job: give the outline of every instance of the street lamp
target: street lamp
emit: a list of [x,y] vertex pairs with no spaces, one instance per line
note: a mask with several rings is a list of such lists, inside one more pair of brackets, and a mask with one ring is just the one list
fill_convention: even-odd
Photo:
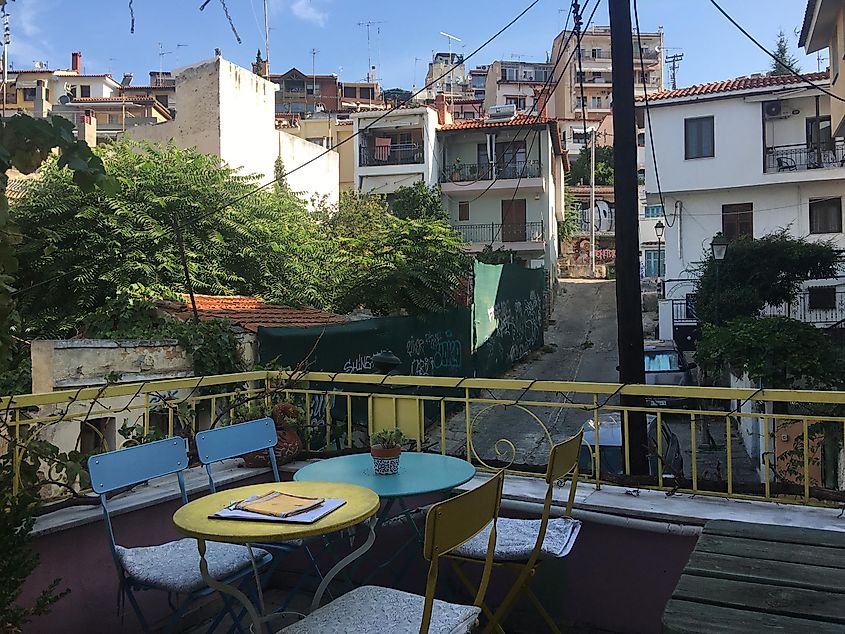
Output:
[[720,263],[725,257],[729,242],[727,238],[720,232],[717,232],[710,243],[711,253],[714,259],[715,263],[716,291],[715,320],[716,326],[720,325],[719,314],[720,294],[719,277]]
[[[658,244],[658,261],[657,266],[658,290],[661,291],[662,270],[662,241],[664,234],[665,226],[662,220],[658,220],[654,226]],[[658,295],[662,297],[663,293],[661,292]]]

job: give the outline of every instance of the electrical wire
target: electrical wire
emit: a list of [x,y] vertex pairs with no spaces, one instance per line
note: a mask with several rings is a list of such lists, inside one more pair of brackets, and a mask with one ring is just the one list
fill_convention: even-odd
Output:
[[781,59],[776,55],[767,49],[731,16],[714,0],[709,0],[712,5],[735,27],[762,51],[785,69],[791,74],[800,79],[805,83],[834,99],[845,102],[845,98],[841,97],[826,89],[821,85],[817,84],[789,66]]
[[656,180],[662,215],[667,227],[672,228],[677,221],[677,216],[670,221],[666,213],[664,197],[661,184],[658,164],[654,140],[649,98],[645,76],[645,64],[642,52],[642,45],[640,27],[638,13],[638,0],[634,0],[633,5],[636,30],[640,61],[640,77],[643,88],[646,118],[647,128],[651,141],[650,145],[652,161],[654,167]]
[[[563,78],[563,72],[568,66],[577,51],[574,50],[570,55],[559,76],[553,87],[548,82],[545,84],[547,93],[550,95],[556,90]],[[562,58],[563,52],[568,45],[574,33],[574,30],[570,35],[566,43],[562,45],[558,57],[549,78],[554,78],[554,72]],[[476,201],[486,194],[492,187],[499,178],[498,173],[490,182],[485,189],[469,201],[471,203]],[[526,129],[523,141],[527,140],[528,135],[531,130],[525,127],[530,123],[536,123],[536,117],[534,117],[535,122],[524,121],[520,124],[520,128]],[[599,5],[601,0],[597,0],[587,23],[591,22]],[[519,129],[509,144],[508,149],[518,140],[520,131]],[[511,153],[511,159],[503,166],[506,168],[512,163],[516,155],[515,153]],[[530,149],[533,149],[533,144],[536,139],[536,134],[531,147],[526,153],[527,157],[530,153]],[[515,191],[518,191],[519,179]],[[524,173],[526,165],[520,173]],[[512,202],[515,198],[515,194],[511,200]]]
[[[403,107],[424,91],[448,75],[450,71],[446,71],[441,75],[435,78],[407,99],[393,107],[386,110],[366,126],[329,148],[297,166],[286,171],[264,184],[257,186],[251,190],[228,201],[221,206],[214,209],[193,219],[187,223],[178,227],[183,228],[218,213],[235,204],[283,180],[288,176],[304,168],[360,135],[394,111]],[[465,61],[470,59],[500,36],[532,9],[541,0],[533,0],[513,18],[495,33],[470,53],[464,57]],[[77,272],[81,267],[75,267],[46,280],[42,280],[23,289],[12,291],[11,296],[18,296]],[[137,247],[142,248],[153,244],[170,233],[170,229],[152,239],[141,242]]]

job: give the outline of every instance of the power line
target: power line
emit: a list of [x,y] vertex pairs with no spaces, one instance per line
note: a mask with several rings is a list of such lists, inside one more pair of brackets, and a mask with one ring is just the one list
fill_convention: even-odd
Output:
[[677,71],[680,63],[684,57],[684,52],[674,54],[665,56],[665,63],[669,65],[670,67],[671,87],[673,90],[677,88]]
[[817,84],[792,68],[776,55],[767,49],[731,16],[714,0],[710,0],[711,4],[732,24],[762,51],[790,73],[810,86],[839,101],[845,102],[845,98],[839,96]]
[[[201,215],[184,225],[177,225],[181,228],[200,221],[229,207],[281,181],[291,174],[302,169],[355,138],[389,115],[394,110],[401,108],[414,99],[421,93],[445,77],[449,73],[446,71],[405,100],[393,107],[386,110],[366,126],[319,154],[291,169],[277,176],[268,182],[238,196],[227,202],[220,207]],[[528,5],[506,24],[464,58],[466,60],[470,59],[496,39],[523,17],[529,11],[538,4],[540,0],[533,0]],[[33,284],[26,288],[14,291],[11,295],[16,296],[30,291],[63,278],[77,271],[80,267],[76,269],[71,269],[49,279]],[[152,240],[142,241],[139,247],[152,244],[165,236],[170,232],[166,231]]]
[[[574,30],[569,36],[566,42],[562,45],[556,61],[551,72],[548,80],[544,84],[547,94],[551,95],[556,90],[563,78],[563,70],[567,68],[577,51],[573,51],[570,55],[559,76],[559,78],[551,88],[551,80],[553,79],[556,68],[562,58],[563,53],[574,35]],[[472,203],[479,199],[488,192],[499,178],[497,173],[496,175],[484,190],[468,202]],[[527,120],[520,123],[520,128],[525,128],[525,135],[523,141],[527,140],[530,130],[526,128],[529,122]],[[597,0],[587,23],[591,22],[599,5],[601,0]],[[518,139],[520,131],[517,132],[507,147],[511,147]],[[512,153],[511,158],[504,167],[508,167],[513,161],[516,155]],[[530,149],[526,153],[528,156],[536,139],[535,135]],[[517,188],[519,184],[518,179]]]
[[649,135],[651,139],[650,147],[652,160],[655,172],[655,176],[662,213],[666,226],[670,228],[674,226],[675,218],[670,222],[665,210],[664,198],[661,185],[653,132],[647,84],[645,77],[645,65],[642,52],[642,45],[639,20],[638,15],[638,0],[633,0],[634,15],[640,61],[640,77],[643,88],[646,117],[646,121]]

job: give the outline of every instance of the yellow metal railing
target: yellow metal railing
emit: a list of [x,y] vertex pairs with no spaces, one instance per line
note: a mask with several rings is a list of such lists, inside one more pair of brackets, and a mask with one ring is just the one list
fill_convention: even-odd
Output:
[[[845,392],[738,389],[527,380],[373,375],[255,371],[245,373],[104,386],[0,398],[0,444],[13,445],[18,465],[32,438],[47,440],[63,450],[80,449],[82,436],[95,439],[98,451],[120,447],[128,440],[118,432],[125,426],[135,430],[134,442],[154,434],[191,436],[198,430],[266,414],[277,399],[295,400],[305,413],[301,433],[306,450],[328,453],[365,448],[367,436],[380,429],[398,427],[413,441],[413,448],[463,455],[483,469],[507,465],[512,473],[542,474],[548,447],[578,430],[558,423],[568,411],[595,421],[592,444],[583,448],[589,479],[597,487],[606,482],[706,495],[807,504],[845,503],[842,480],[825,484],[825,461],[841,464],[845,425]],[[652,473],[633,475],[631,466],[636,447],[613,444],[613,414],[626,440],[636,413],[646,413],[652,425],[648,450]],[[505,411],[511,422],[516,419],[536,429],[535,462],[519,460],[526,435],[500,422]],[[689,398],[694,407],[648,406],[631,398],[670,401]],[[667,438],[684,459],[681,473],[666,461]],[[746,455],[742,434],[759,443],[759,455]],[[689,439],[682,442],[671,428]]]

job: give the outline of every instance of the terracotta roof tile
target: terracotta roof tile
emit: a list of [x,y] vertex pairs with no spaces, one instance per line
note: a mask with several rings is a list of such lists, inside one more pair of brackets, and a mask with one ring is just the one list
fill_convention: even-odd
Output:
[[[648,96],[649,103],[665,100],[692,97],[704,96],[731,92],[770,88],[794,85],[807,85],[806,81],[815,82],[828,82],[829,76],[827,71],[804,74],[799,77],[794,75],[763,76],[751,77],[745,76],[736,78],[654,93]],[[636,98],[636,102],[644,102],[645,98],[641,96]]]
[[[194,295],[200,319],[227,319],[247,331],[255,333],[259,327],[312,327],[344,323],[348,321],[346,317],[312,308],[297,308],[276,304],[267,303],[257,297]],[[183,302],[161,301],[157,303],[160,308],[171,315],[184,319],[190,319],[193,313],[188,295],[183,295]]]
[[526,125],[545,125],[551,122],[555,122],[554,118],[524,115],[518,115],[510,119],[500,120],[492,120],[488,118],[483,118],[464,120],[445,125],[440,128],[444,131],[474,129],[479,129],[493,127],[514,127]]

